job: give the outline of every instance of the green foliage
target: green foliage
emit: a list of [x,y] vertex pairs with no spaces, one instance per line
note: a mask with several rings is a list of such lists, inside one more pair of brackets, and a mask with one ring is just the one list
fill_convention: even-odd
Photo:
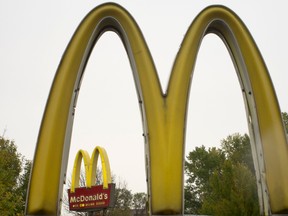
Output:
[[127,190],[127,186],[125,183],[122,185],[118,185],[115,190],[115,198],[116,200],[115,207],[107,211],[106,215],[113,216],[127,216],[131,215],[132,200],[133,198],[132,192],[128,189]]
[[212,174],[217,170],[219,170],[220,166],[225,159],[224,153],[219,150],[215,148],[211,148],[207,151],[204,146],[196,147],[194,151],[190,152],[185,163],[185,172],[187,176],[186,184],[184,188],[185,190],[185,213],[189,213],[198,214],[203,202],[203,198],[211,191],[211,187],[209,183],[209,179]]
[[230,161],[234,164],[240,163],[243,164],[249,168],[253,173],[254,171],[254,165],[251,150],[250,140],[248,135],[246,134],[245,133],[242,137],[241,135],[236,133],[237,134],[230,135],[225,139],[221,141],[221,144],[222,150],[225,154],[227,160],[232,160]]
[[[26,199],[28,188],[30,176],[31,171],[32,167],[32,161],[30,160],[24,160],[23,164],[22,162],[23,170],[23,174],[19,176],[19,183],[17,191],[19,195],[23,198],[23,199],[25,203]],[[24,211],[25,210],[23,206],[23,213]]]
[[213,188],[210,193],[206,194],[206,197],[204,198],[202,207],[200,213],[204,214],[219,215],[248,216],[255,215],[259,215],[259,210],[257,199],[257,190],[255,182],[255,177],[251,171],[245,165],[240,163],[234,164],[228,160],[224,162],[221,175],[215,173],[211,176],[210,180],[211,188]]
[[142,213],[146,212],[147,206],[147,197],[146,193],[141,192],[133,194],[132,204],[132,208],[135,212],[136,215],[142,215]]
[[245,215],[250,216],[255,215],[259,215],[259,211],[256,181],[251,151],[250,142],[248,135],[241,136],[240,134],[234,134],[221,141],[221,149],[214,148],[196,147],[194,151],[190,152],[185,163],[185,171],[187,178],[185,188],[185,213],[194,214],[219,215],[225,216],[226,215]]
[[13,141],[7,140],[1,137],[0,140],[0,176],[1,182],[5,187],[13,189],[17,186],[17,181],[19,174],[21,171],[21,155],[17,152],[17,148]]
[[288,132],[288,116],[287,112],[283,112],[282,115],[283,120],[286,131],[287,134]]
[[[29,178],[31,163],[27,161],[23,165],[24,160],[20,153],[17,152],[17,147],[13,141],[0,137],[0,195],[0,209],[1,215],[22,215],[24,214],[26,195]],[[22,167],[24,168],[24,173],[21,175]]]
[[147,197],[146,193],[140,192],[141,193],[136,193],[133,195],[132,204],[133,209],[145,209],[146,207]]

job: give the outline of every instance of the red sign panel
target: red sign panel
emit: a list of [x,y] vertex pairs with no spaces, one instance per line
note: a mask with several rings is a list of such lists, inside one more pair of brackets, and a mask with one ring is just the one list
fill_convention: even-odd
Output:
[[92,186],[91,188],[82,187],[80,188],[75,188],[75,192],[73,194],[68,188],[69,207],[70,211],[87,211],[98,210],[114,206],[115,202],[114,193],[115,195],[115,184],[110,184],[108,185],[108,189],[103,189],[103,185]]

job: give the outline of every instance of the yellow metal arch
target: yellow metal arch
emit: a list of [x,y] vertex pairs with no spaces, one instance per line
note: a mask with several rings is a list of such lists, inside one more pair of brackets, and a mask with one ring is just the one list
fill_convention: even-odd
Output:
[[[120,34],[129,56],[138,88],[139,101],[143,101],[143,97],[154,101],[159,105],[161,97],[160,94],[161,91],[158,78],[148,49],[143,37],[137,25],[131,16],[121,7],[115,4],[105,4],[96,8],[88,14],[76,31],[67,48],[63,56],[55,76],[47,103],[38,138],[36,150],[32,172],[30,180],[30,186],[28,194],[26,212],[29,215],[48,214],[58,214],[60,211],[59,207],[61,203],[63,185],[62,184],[65,179],[70,142],[74,111],[84,69],[93,46],[102,33],[108,30],[113,30]],[[142,86],[145,86],[146,91],[145,96],[142,96],[139,80],[141,80]],[[153,99],[152,92],[158,92],[159,96]],[[149,106],[152,111],[155,103],[150,103]],[[157,118],[157,112],[153,115]]]
[[[288,212],[288,186],[287,182],[288,176],[287,168],[288,160],[288,152],[287,139],[276,95],[267,69],[260,53],[253,39],[245,25],[235,13],[225,7],[219,6],[206,7],[195,19],[188,30],[183,41],[181,48],[176,58],[170,79],[167,101],[173,104],[176,99],[181,97],[185,100],[192,75],[199,47],[205,34],[210,33],[215,33],[223,40],[231,55],[242,88],[250,134],[254,159],[256,167],[257,181],[262,185],[258,185],[261,210],[263,214],[278,213]],[[187,105],[183,103],[180,112],[185,112]],[[176,114],[176,108],[174,113]]]
[[97,163],[99,155],[100,154],[101,163],[102,167],[103,183],[103,188],[107,189],[109,184],[111,183],[111,178],[110,165],[108,157],[105,149],[99,146],[97,146],[93,151],[91,158],[87,152],[87,151],[83,150],[79,150],[76,155],[73,168],[71,184],[71,193],[75,192],[75,188],[79,188],[79,183],[81,167],[82,159],[83,157],[85,167],[85,171],[86,185],[87,188],[90,188],[96,184],[95,179],[96,181],[96,175]]
[[84,69],[93,46],[104,31],[111,30],[117,32],[122,40],[128,54],[136,85],[142,113],[144,133],[147,146],[146,156],[148,167],[148,187],[150,198],[151,215],[183,215],[183,173],[185,125],[190,84],[199,47],[205,34],[212,32],[220,36],[227,46],[233,60],[242,88],[247,111],[247,117],[252,138],[255,162],[257,169],[257,176],[261,181],[259,195],[263,214],[288,212],[288,191],[286,165],[288,161],[287,142],[276,96],[269,75],[262,58],[251,36],[243,23],[233,12],[223,6],[213,6],[202,11],[196,18],[188,30],[186,34],[174,64],[166,94],[162,92],[154,64],[142,34],[136,23],[128,12],[116,4],[104,4],[92,10],[81,23],[70,42],[64,54],[56,74],[47,103],[39,134],[28,196],[26,214],[31,215],[40,215],[58,214],[58,207],[61,202],[62,184],[65,177],[74,111]]
[[[75,188],[78,188],[79,186],[80,175],[81,169],[82,159],[83,157],[85,170],[86,185],[87,187],[91,187],[91,182],[89,174],[91,163],[90,157],[86,150],[79,150],[76,155],[74,162],[73,170],[72,174],[71,185],[71,192],[75,192]],[[90,185],[89,183],[90,180]]]
[[100,153],[101,164],[102,168],[103,184],[103,188],[107,189],[108,188],[108,184],[111,183],[111,176],[110,165],[108,157],[105,149],[101,147],[97,146],[93,151],[91,158],[92,162],[89,174],[89,179],[94,182],[91,182],[91,186],[95,185],[96,175],[97,163],[99,155]]

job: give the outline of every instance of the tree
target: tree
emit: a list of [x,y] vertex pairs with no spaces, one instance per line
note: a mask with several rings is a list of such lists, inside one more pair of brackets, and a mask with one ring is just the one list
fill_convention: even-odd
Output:
[[[24,201],[25,202],[26,200],[28,187],[29,183],[30,175],[32,167],[32,161],[30,160],[24,159],[22,163],[23,170],[23,174],[19,177],[18,193],[20,194]],[[25,205],[23,208],[23,213],[25,209]]]
[[24,213],[25,203],[26,197],[27,183],[29,178],[29,174],[26,175],[25,169],[30,173],[30,170],[28,171],[29,168],[24,165],[24,173],[25,174],[21,175],[22,168],[22,164],[24,160],[23,156],[17,151],[17,147],[14,142],[10,140],[0,136],[0,195],[1,193],[0,200],[0,209],[1,215],[23,215]]
[[204,214],[221,215],[230,215],[237,216],[248,215],[246,216],[255,215],[259,215],[259,210],[257,192],[257,188],[255,182],[255,177],[248,167],[240,163],[234,164],[228,160],[224,162],[222,168],[222,172],[220,176],[219,173],[213,173],[209,181],[212,189],[210,193],[207,193],[205,197],[201,208],[200,213]]
[[194,214],[200,214],[199,209],[200,210],[203,202],[204,196],[211,191],[211,187],[209,183],[209,179],[213,172],[220,169],[220,165],[222,164],[225,159],[224,153],[218,149],[214,148],[209,148],[208,150],[203,146],[199,147],[196,147],[194,151],[190,152],[185,163],[185,173],[187,176],[186,184],[184,188],[185,192],[185,213]]
[[287,134],[288,132],[288,116],[287,112],[283,112],[282,115],[283,120],[286,131]]
[[147,200],[147,196],[146,193],[140,192],[138,193],[133,194],[132,205],[133,210],[137,211],[136,212],[137,215],[138,213],[139,211],[139,214],[142,214],[143,211],[146,211]]
[[246,166],[254,173],[255,171],[252,154],[251,149],[250,139],[248,135],[247,134],[241,135],[237,133],[232,135],[227,136],[227,138],[222,140],[221,143],[222,151],[223,151],[225,155],[227,160],[231,160],[233,164],[239,164],[237,163],[243,164]]
[[185,163],[185,170],[187,177],[185,188],[185,213],[196,214],[221,215],[259,215],[259,210],[257,192],[256,180],[251,151],[250,142],[248,135],[234,134],[221,141],[221,148],[209,148],[207,151],[204,146],[200,147],[196,147],[194,151],[190,152]]
[[116,183],[115,196],[116,202],[114,208],[109,209],[106,213],[107,216],[128,216],[132,215],[131,209],[132,205],[132,201],[133,197],[131,190],[130,191],[127,187],[127,183],[124,181],[119,181],[117,185]]

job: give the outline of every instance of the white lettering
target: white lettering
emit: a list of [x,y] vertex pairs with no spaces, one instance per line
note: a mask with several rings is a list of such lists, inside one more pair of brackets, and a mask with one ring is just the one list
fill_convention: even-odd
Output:
[[92,201],[99,201],[105,199],[103,200],[107,200],[108,198],[108,194],[106,193],[100,193],[100,194],[85,196],[86,195],[75,196],[71,196],[70,199],[70,203],[75,203]]
[[76,197],[71,197],[70,199],[70,203],[72,203],[76,202]]

